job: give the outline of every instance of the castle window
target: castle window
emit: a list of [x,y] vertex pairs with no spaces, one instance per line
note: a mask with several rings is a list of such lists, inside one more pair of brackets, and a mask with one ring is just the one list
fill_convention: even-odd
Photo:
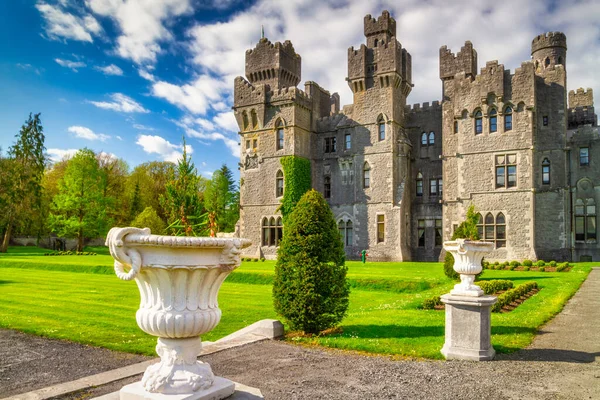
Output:
[[324,139],[324,152],[327,153],[332,153],[336,152],[336,146],[337,148],[336,141],[336,137],[330,137]]
[[501,212],[497,214],[495,220],[492,213],[487,213],[484,220],[481,214],[478,214],[478,221],[477,226],[479,238],[489,242],[494,242],[496,248],[506,247],[506,223],[504,214]]
[[429,134],[428,139],[428,144],[430,145],[434,145],[435,143],[435,134],[432,130]]
[[250,149],[251,147],[251,141],[252,140],[248,139],[246,141],[246,149]]
[[548,116],[543,116],[543,126],[548,126]]
[[581,166],[585,166],[589,165],[589,148],[587,147],[581,147],[579,150],[580,167]]
[[364,163],[363,172],[363,187],[365,188],[369,188],[370,186],[370,165],[366,162]]
[[563,63],[563,61],[562,56],[560,56],[558,57],[558,61],[557,63],[562,65]]
[[279,170],[276,175],[276,197],[280,197],[283,196],[284,190],[284,178],[283,171]]
[[255,151],[257,148],[257,141],[258,143],[257,139],[253,139],[252,142],[252,147]]
[[481,134],[482,132],[482,114],[480,110],[476,111],[474,115],[475,129],[475,134]]
[[495,166],[496,188],[508,188],[517,186],[517,177],[516,173],[517,169],[516,162],[516,154],[511,154],[507,155],[495,155]]
[[443,191],[443,181],[440,177],[440,179],[438,179],[438,193],[440,197],[442,197]]
[[579,199],[576,200],[575,209],[575,241],[596,241],[597,237],[596,230],[596,209],[594,200],[591,198],[585,200]]
[[378,39],[376,38],[374,42],[374,47],[377,47],[378,45]]
[[384,121],[380,121],[378,125],[379,141],[381,141],[385,140],[385,125]]
[[418,247],[425,247],[425,220],[419,218],[418,223],[417,235],[418,241]]
[[262,246],[268,246],[270,241],[270,232],[269,223],[267,218],[263,218],[262,225],[262,233],[263,231],[262,240]]
[[508,105],[505,109],[504,114],[504,131],[508,131],[512,130],[512,115],[513,109],[509,106]]
[[255,110],[253,110],[251,111],[252,127],[253,129],[257,129],[258,127],[258,122],[257,115]]
[[277,218],[276,227],[276,246],[278,246],[280,241],[283,237],[283,229],[282,218],[280,217]]
[[542,163],[542,184],[550,184],[550,161],[546,158],[545,158]]
[[381,214],[377,214],[377,243],[381,243],[384,242],[385,238],[385,216]]
[[550,65],[550,60],[547,56],[544,62],[546,68],[547,67]]
[[443,242],[442,237],[442,220],[440,219],[436,219],[435,222],[435,246],[442,246]]
[[269,239],[269,246],[276,246],[278,241],[277,234],[277,229],[275,219],[274,217],[271,217],[269,223],[269,232],[270,230]]
[[427,146],[428,141],[428,137],[426,132],[423,132],[421,136],[421,145],[423,146]]
[[[477,225],[478,235],[479,239],[483,239],[484,221],[482,216],[479,212],[478,215],[478,221]],[[453,233],[456,229],[456,224],[454,228],[453,229]]]
[[416,195],[418,196],[422,196],[423,194],[423,176],[420,172],[417,174],[416,183]]
[[437,196],[438,192],[437,185],[437,179],[431,179],[430,182],[429,192],[430,196]]
[[331,196],[331,180],[330,176],[325,176],[324,181],[324,198],[329,199]]
[[345,134],[344,139],[344,150],[350,150],[351,148],[351,134]]
[[242,114],[243,126],[243,130],[247,130],[249,126],[248,116],[245,110]]
[[279,120],[276,125],[276,150],[282,150],[284,147],[284,129],[281,120]]
[[489,114],[490,132],[497,132],[497,111],[494,109],[492,109]]
[[500,212],[496,217],[496,221],[495,228],[496,233],[495,238],[496,248],[506,247],[506,224],[504,214]]
[[345,222],[341,219],[338,224],[338,227],[341,239],[345,246],[352,246],[353,238],[353,229],[352,222],[349,220]]
[[458,133],[459,129],[459,126],[458,121],[454,121],[454,132],[455,134]]

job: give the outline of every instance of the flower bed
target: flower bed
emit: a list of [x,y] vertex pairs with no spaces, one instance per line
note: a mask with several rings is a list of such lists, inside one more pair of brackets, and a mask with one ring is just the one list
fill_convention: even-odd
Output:
[[541,260],[534,262],[530,260],[516,261],[506,261],[502,263],[498,262],[490,262],[484,261],[482,264],[483,269],[501,270],[520,271],[554,272],[567,272],[571,270],[572,266],[568,262],[558,263],[555,261],[546,262]]

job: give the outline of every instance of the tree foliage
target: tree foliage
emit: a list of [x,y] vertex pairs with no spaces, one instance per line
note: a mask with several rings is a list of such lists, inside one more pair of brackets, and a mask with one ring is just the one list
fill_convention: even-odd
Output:
[[330,208],[320,193],[314,190],[310,190],[302,196],[287,219],[282,240],[279,248],[274,280],[273,293],[275,311],[288,321],[291,328],[313,334],[332,327],[339,323],[345,315],[348,307],[349,287],[346,278],[345,254],[335,220]]
[[204,204],[208,214],[210,235],[214,237],[217,232],[233,232],[237,221],[239,217],[239,193],[231,171],[225,164],[220,169],[214,172],[211,180],[206,183],[204,194]]
[[59,191],[53,200],[50,222],[52,228],[61,236],[78,238],[78,251],[83,251],[84,237],[96,237],[105,235],[112,222],[107,215],[107,204],[111,203],[110,198],[105,195],[106,183],[106,172],[101,169],[95,154],[92,150],[86,148],[81,150],[68,162],[63,178],[58,183]]
[[280,208],[283,218],[284,226],[288,215],[290,215],[293,209],[300,199],[307,191],[311,189],[311,167],[310,160],[296,156],[286,156],[281,158],[281,164],[283,168],[284,178],[284,185],[285,187],[282,202]]
[[[479,220],[479,216],[475,211],[474,205],[470,205],[467,211],[466,218],[455,230],[452,236],[452,240],[460,239],[475,240],[479,240],[479,235],[477,225]],[[446,252],[444,260],[444,272],[447,277],[456,280],[460,280],[460,276],[454,269],[454,258],[450,252]],[[478,277],[482,274],[480,273]]]
[[152,207],[148,206],[138,215],[136,217],[131,224],[131,226],[141,228],[149,228],[153,234],[161,235],[165,233],[166,227],[167,227],[163,220],[159,217],[157,213]]

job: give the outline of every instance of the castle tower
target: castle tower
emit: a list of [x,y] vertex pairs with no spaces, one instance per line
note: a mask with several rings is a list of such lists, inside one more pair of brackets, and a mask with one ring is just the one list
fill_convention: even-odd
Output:
[[536,72],[539,72],[544,69],[558,65],[562,65],[566,68],[566,57],[567,45],[565,33],[560,32],[548,32],[537,36],[532,40],[531,51],[532,59],[536,68]]
[[245,75],[249,82],[253,84],[267,84],[273,89],[278,89],[288,87],[296,87],[301,79],[301,57],[296,53],[292,44],[289,40],[283,43],[277,42],[274,44],[265,38],[261,38],[255,48],[246,51]]

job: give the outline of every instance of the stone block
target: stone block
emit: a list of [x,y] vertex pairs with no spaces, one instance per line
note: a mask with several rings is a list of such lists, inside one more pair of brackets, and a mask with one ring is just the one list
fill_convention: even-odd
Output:
[[221,400],[233,395],[236,389],[235,383],[227,379],[219,377],[215,377],[213,385],[207,389],[197,391],[191,394],[173,394],[151,393],[145,390],[140,381],[123,387],[120,391],[120,400]]
[[498,299],[494,296],[471,297],[447,294],[441,297],[441,301],[446,304],[445,343],[441,351],[446,359],[453,359],[479,361],[493,360],[495,351],[491,344],[491,307]]

